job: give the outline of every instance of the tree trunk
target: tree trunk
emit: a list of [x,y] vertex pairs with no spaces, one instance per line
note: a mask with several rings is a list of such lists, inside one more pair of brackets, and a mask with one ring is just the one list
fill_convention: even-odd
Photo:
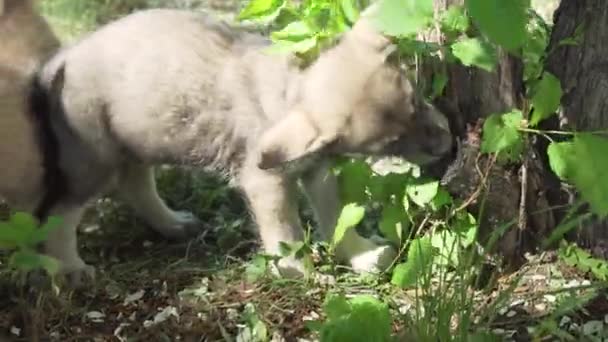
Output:
[[[557,128],[579,131],[602,130],[608,128],[608,29],[606,25],[608,16],[608,7],[605,0],[562,0],[554,16],[555,25],[552,34],[549,49],[552,53],[548,56],[546,68],[560,79],[564,94],[561,104],[560,119],[547,124],[549,128]],[[586,224],[578,230],[578,242],[585,246],[606,257],[605,250],[601,247],[606,246],[608,238],[608,222],[597,220]],[[573,37],[577,28],[583,24],[578,46],[566,45],[560,46],[559,42],[566,38]],[[551,197],[553,204],[562,204],[565,200],[563,193],[554,192]]]
[[[459,138],[462,146],[442,182],[451,194],[469,204],[468,209],[477,215],[481,214],[479,225],[481,241],[485,240],[493,233],[504,227],[506,223],[513,222],[492,250],[500,252],[509,266],[516,267],[523,261],[523,253],[539,244],[535,236],[542,237],[554,224],[553,217],[547,209],[548,203],[542,190],[543,169],[532,150],[527,153],[524,172],[519,166],[498,166],[491,157],[479,153],[481,123],[490,114],[507,112],[515,108],[521,108],[524,90],[523,79],[523,67],[520,60],[499,50],[499,64],[493,72],[488,72],[478,68],[469,68],[459,64],[453,64],[448,67],[449,81],[444,93],[436,102],[437,106],[448,115],[454,131]],[[439,11],[447,9],[451,4],[462,5],[464,0],[435,0],[435,9]],[[444,38],[436,31],[423,38],[429,41],[442,42]],[[422,69],[425,76],[429,75],[436,66],[426,64]],[[543,214],[530,214],[544,209]],[[523,190],[526,194],[522,200],[521,194]]]

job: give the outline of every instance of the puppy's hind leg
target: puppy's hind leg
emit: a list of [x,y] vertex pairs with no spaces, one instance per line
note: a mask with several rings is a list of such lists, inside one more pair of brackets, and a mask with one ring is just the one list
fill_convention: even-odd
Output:
[[67,278],[68,285],[75,288],[82,287],[87,281],[95,279],[95,271],[94,267],[86,264],[81,258],[78,251],[77,236],[77,227],[85,210],[84,206],[73,206],[67,207],[59,206],[50,210],[49,216],[56,216],[62,219],[61,227],[51,230],[44,245],[44,253],[57,259],[60,263],[60,268],[59,273]]
[[147,165],[136,163],[129,163],[124,168],[120,176],[119,185],[119,194],[135,211],[137,215],[141,218],[152,228],[167,238],[183,240],[197,235],[201,232],[202,223],[190,212],[175,211],[169,208],[160,197],[157,191],[153,168]]
[[[334,233],[341,207],[336,176],[332,173],[326,161],[308,172],[302,177],[302,181],[305,193],[310,203],[319,226],[322,238],[328,241],[333,238]],[[374,242],[359,235],[355,229],[349,229],[336,248],[336,256],[339,262],[348,262],[355,272],[375,272],[382,271],[390,265],[396,255],[395,249],[387,245],[378,245]]]

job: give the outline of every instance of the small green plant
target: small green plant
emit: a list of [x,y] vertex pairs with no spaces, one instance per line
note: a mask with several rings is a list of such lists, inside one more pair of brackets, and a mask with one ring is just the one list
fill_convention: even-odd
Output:
[[349,300],[342,295],[330,293],[326,298],[323,309],[327,319],[323,322],[314,321],[309,323],[309,327],[313,330],[319,333],[321,342],[362,341],[360,342],[372,341],[383,342],[394,341],[392,334],[392,319],[387,304],[378,299],[368,295],[360,295]]
[[0,249],[6,250],[10,252],[8,262],[8,266],[15,271],[23,274],[36,269],[43,269],[51,275],[55,275],[58,270],[59,266],[58,261],[53,258],[36,252],[36,247],[47,239],[48,234],[62,223],[58,217],[50,217],[44,225],[40,226],[35,218],[28,213],[22,212],[17,212],[12,214],[8,221],[0,221]]

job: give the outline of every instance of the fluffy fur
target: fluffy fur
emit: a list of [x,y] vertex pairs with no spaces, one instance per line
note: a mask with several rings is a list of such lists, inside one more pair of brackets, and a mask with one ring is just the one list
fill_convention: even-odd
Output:
[[[450,150],[451,138],[446,118],[416,95],[409,81],[385,60],[389,42],[362,19],[338,44],[305,70],[298,68],[292,56],[266,54],[270,42],[262,37],[233,29],[204,15],[184,11],[156,9],[132,14],[107,25],[54,56],[42,69],[40,79],[52,99],[52,123],[60,148],[58,162],[68,181],[66,196],[51,209],[51,214],[63,216],[66,225],[49,237],[45,252],[62,260],[62,271],[76,276],[91,275],[93,270],[78,255],[75,227],[80,220],[85,202],[114,187],[153,228],[169,237],[186,238],[196,233],[199,223],[191,214],[173,211],[158,197],[151,167],[165,163],[199,166],[222,173],[246,196],[259,229],[264,248],[269,253],[279,253],[279,243],[301,240],[303,234],[295,198],[296,184],[300,179],[317,217],[321,234],[325,239],[332,236],[340,208],[336,180],[328,168],[327,157],[344,153],[395,154],[426,163]],[[378,245],[350,229],[337,251],[339,258],[359,271],[372,271],[386,266],[395,254],[391,247]],[[283,275],[302,275],[302,263],[288,256],[278,263]],[[298,168],[287,170],[282,167],[300,161]],[[52,90],[60,73],[61,84]]]
[[37,115],[45,114],[32,112],[34,108],[29,101],[32,90],[32,78],[38,67],[59,48],[60,44],[44,19],[36,12],[32,1],[24,0],[0,0],[0,78],[0,136],[2,140],[0,147],[0,195],[10,202],[13,207],[33,212],[41,199],[41,194],[44,193],[43,180],[45,173],[45,159],[41,147],[41,133]]

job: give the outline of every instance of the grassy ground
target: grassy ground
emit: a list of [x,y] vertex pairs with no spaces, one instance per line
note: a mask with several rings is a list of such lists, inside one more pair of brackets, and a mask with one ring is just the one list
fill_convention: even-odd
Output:
[[[419,341],[413,325],[421,323],[411,318],[419,308],[416,298],[432,303],[433,296],[442,297],[441,279],[435,279],[429,288],[407,291],[399,290],[389,284],[387,277],[365,277],[334,269],[333,264],[320,254],[314,254],[317,267],[329,276],[325,282],[283,280],[260,274],[259,264],[251,263],[259,245],[242,199],[223,182],[207,174],[170,169],[159,171],[159,188],[171,206],[195,212],[206,224],[206,229],[197,239],[188,243],[172,243],[164,240],[148,229],[123,205],[106,197],[92,205],[81,227],[81,252],[85,261],[96,266],[99,276],[93,287],[78,293],[63,292],[59,294],[26,292],[16,287],[6,270],[0,276],[0,301],[0,325],[11,340],[23,341],[40,339],[57,341],[254,341],[253,335],[266,336],[266,340],[280,341],[313,340],[318,337],[306,323],[325,316],[322,307],[327,293],[371,294],[385,299],[390,305],[394,321],[393,328],[404,341]],[[489,290],[469,291],[464,295],[473,299],[472,313],[485,313],[511,285],[513,294],[495,309],[496,318],[489,327],[506,340],[529,341],[531,329],[546,319],[565,331],[582,332],[590,342],[608,338],[608,301],[605,295],[598,296],[582,310],[564,315],[555,310],[572,298],[581,297],[586,291],[572,288],[590,283],[585,275],[558,261],[554,254],[529,256],[527,264],[516,273],[498,277]],[[108,15],[101,16],[94,2],[82,1],[77,10],[67,10],[67,1],[45,1],[44,10],[57,30],[67,42],[106,20]]]

